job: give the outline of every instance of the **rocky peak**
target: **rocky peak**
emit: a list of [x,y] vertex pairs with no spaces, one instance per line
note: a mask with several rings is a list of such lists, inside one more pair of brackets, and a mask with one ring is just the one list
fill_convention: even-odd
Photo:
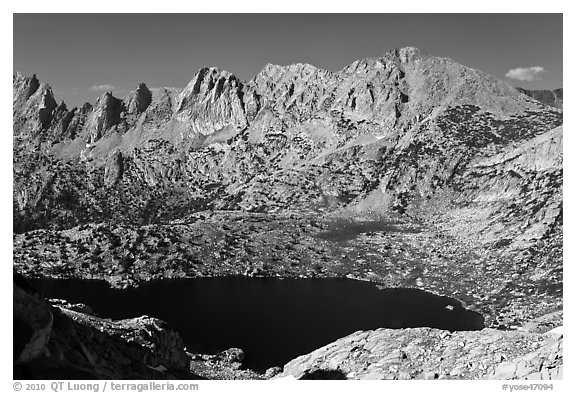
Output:
[[14,129],[20,134],[27,134],[35,136],[48,127],[51,121],[53,115],[53,111],[57,106],[52,90],[48,84],[40,84],[35,74],[31,77],[25,77],[18,73],[13,79],[13,89],[14,105],[13,109],[14,121]]
[[57,105],[56,110],[57,112],[61,112],[68,111],[67,106],[64,101],[62,101]]
[[[47,121],[51,113],[57,106],[56,99],[55,101],[54,95],[50,86],[46,84],[41,84],[37,91],[30,99],[38,99],[39,107],[40,111],[44,110],[45,116],[47,117]],[[43,124],[45,126],[48,124],[44,121]]]
[[[315,74],[319,72],[321,70],[320,69],[310,64],[306,63],[296,63],[290,65],[286,67],[286,70],[294,74],[300,75],[304,77],[307,77]],[[322,70],[326,73],[330,73],[328,71]]]
[[432,57],[425,52],[415,47],[404,47],[406,48],[395,49],[387,52],[379,58],[368,58],[357,60],[345,67],[340,73],[349,74],[367,73],[372,75],[376,73],[391,69],[402,70],[402,64],[415,62],[415,61]]
[[261,77],[265,77],[272,76],[280,74],[284,72],[284,67],[280,65],[269,63],[267,63],[258,74],[255,78]]
[[[413,48],[403,48],[398,51],[396,63],[403,73],[409,87],[410,104],[410,117],[420,113],[436,113],[445,108],[460,105],[475,105],[498,116],[523,113],[527,109],[536,110],[540,107],[524,98],[506,83],[495,78],[481,71],[461,64],[451,59],[426,55],[426,54]],[[390,59],[389,55],[384,57]]]
[[274,87],[277,85],[287,85],[296,81],[313,81],[316,79],[326,79],[333,75],[332,72],[320,69],[310,64],[302,63],[290,64],[292,65],[283,66],[271,64],[267,64],[256,76],[254,79],[254,83],[262,88],[265,86]]
[[184,110],[187,104],[193,101],[196,96],[200,97],[199,100],[207,98],[213,101],[218,99],[225,90],[229,90],[233,88],[238,89],[241,85],[236,76],[227,71],[222,70],[216,67],[204,67],[198,71],[190,82],[180,93],[178,97],[178,102],[177,111]]
[[176,100],[177,100],[177,91],[173,89],[163,88],[156,89],[152,89],[152,94],[151,101],[146,110],[146,117],[145,122],[154,124],[161,125],[170,120],[173,114]]
[[329,98],[330,93],[336,84],[337,80],[336,74],[305,63],[299,63],[285,66],[269,64],[264,67],[248,85],[258,98],[260,107],[267,107],[272,108],[281,113],[288,114],[288,118],[297,121],[308,118],[320,107],[322,102]]
[[79,108],[76,107],[69,111],[65,112],[56,110],[56,115],[54,116],[53,123],[51,127],[54,138],[69,139],[73,139],[83,130],[89,115],[93,108],[93,107],[90,103],[86,103]]
[[81,108],[80,107],[80,112],[86,114],[93,110],[93,105],[87,102],[86,103],[85,102]]
[[215,67],[204,67],[198,71],[188,85],[181,91],[176,100],[176,119],[193,133],[210,134],[227,127],[243,128],[247,123],[242,99],[243,95],[243,84],[231,73]]
[[387,66],[386,62],[382,59],[368,58],[364,58],[366,59],[357,60],[343,68],[340,72],[340,74],[350,75],[351,74],[364,73],[372,71],[376,72],[386,68]]
[[22,104],[26,101],[36,92],[40,85],[40,83],[37,78],[35,73],[31,78],[25,76],[18,71],[17,74],[13,76],[13,94],[14,108],[16,108],[18,104]]
[[49,129],[49,134],[52,140],[56,141],[65,136],[67,128],[74,115],[76,108],[69,112],[66,105],[62,100],[55,109],[52,116],[51,123]]
[[132,92],[128,98],[128,101],[126,106],[128,114],[134,114],[138,115],[144,112],[148,107],[152,101],[152,92],[148,88],[145,83],[140,83],[135,91]]
[[88,141],[92,143],[104,136],[108,130],[120,123],[122,113],[125,109],[123,101],[113,96],[111,92],[108,92],[99,97],[91,113],[88,118],[85,129],[88,137]]
[[429,57],[427,53],[417,48],[413,47],[405,47],[403,48],[397,49],[393,52],[399,60],[404,63],[411,62],[425,57]]

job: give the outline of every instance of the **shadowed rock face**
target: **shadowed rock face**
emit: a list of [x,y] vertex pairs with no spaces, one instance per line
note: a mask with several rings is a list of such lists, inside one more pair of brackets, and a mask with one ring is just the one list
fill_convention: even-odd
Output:
[[49,306],[43,302],[39,294],[32,289],[24,280],[21,276],[15,275],[13,287],[13,325],[15,334],[13,348],[14,365],[20,365],[28,363],[41,355],[50,337],[50,333],[52,328],[53,318]]
[[140,83],[138,87],[130,96],[127,103],[126,107],[129,114],[134,114],[139,115],[145,111],[152,101],[152,93],[144,83]]
[[16,75],[13,75],[13,83],[14,87],[13,94],[14,106],[14,110],[20,106],[34,94],[39,87],[40,83],[37,78],[35,74],[31,77],[27,77],[18,72]]
[[110,93],[106,93],[98,99],[87,120],[84,132],[87,138],[87,142],[92,144],[108,134],[111,128],[120,124],[122,114],[125,110],[125,106],[123,101],[116,98]]
[[25,77],[19,73],[13,77],[14,90],[13,91],[13,102],[15,134],[26,137],[37,137],[49,128],[53,115],[53,111],[58,107],[51,89],[47,84],[40,84],[35,75],[31,77]]
[[[193,374],[188,373],[188,364],[183,342],[179,335],[163,322],[154,318],[145,317],[116,321],[104,320],[86,313],[87,307],[74,307],[61,301],[52,305],[41,297],[21,276],[14,274],[14,379],[123,379],[194,378]],[[155,369],[169,370],[159,372]],[[74,311],[80,309],[85,312]]]

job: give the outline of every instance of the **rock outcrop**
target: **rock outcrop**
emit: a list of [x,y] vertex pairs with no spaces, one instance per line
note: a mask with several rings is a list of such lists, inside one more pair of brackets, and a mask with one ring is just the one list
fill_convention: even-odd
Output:
[[359,331],[325,346],[309,354],[298,357],[285,365],[282,373],[274,378],[319,379],[495,379],[563,379],[563,336],[555,333],[543,334],[520,332],[506,332],[488,329],[476,332],[450,332],[427,328],[399,330],[381,329],[370,331]]
[[87,120],[84,131],[86,135],[87,142],[91,144],[97,141],[112,131],[112,128],[119,125],[121,121],[121,115],[125,110],[125,105],[123,101],[115,97],[109,92],[99,97]]
[[191,138],[197,135],[209,135],[218,132],[226,132],[229,128],[232,133],[247,126],[242,98],[242,83],[231,73],[215,68],[202,68],[179,94],[177,98],[174,117],[190,134]]
[[126,107],[128,113],[138,115],[144,112],[148,107],[152,101],[152,93],[144,83],[140,83],[138,87],[129,97],[127,102]]
[[51,121],[54,114],[53,112],[58,106],[54,98],[53,92],[49,86],[45,84],[40,84],[35,74],[31,77],[26,77],[18,73],[13,78],[14,87],[13,94],[14,126],[14,136],[24,136],[37,137],[50,126]]
[[195,378],[188,371],[188,359],[185,352],[183,339],[165,323],[157,319],[145,316],[137,318],[117,321],[106,320],[86,313],[87,308],[78,311],[78,306],[68,305],[60,301],[48,302],[30,287],[22,277],[15,275],[14,280],[14,379],[154,379]]

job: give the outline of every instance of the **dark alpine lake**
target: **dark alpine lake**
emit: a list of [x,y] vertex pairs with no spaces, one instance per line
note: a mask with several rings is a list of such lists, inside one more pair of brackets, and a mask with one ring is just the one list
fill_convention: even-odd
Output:
[[462,308],[459,302],[451,298],[438,296],[416,289],[379,289],[370,283],[346,279],[287,279],[225,277],[154,281],[132,289],[112,289],[103,281],[39,279],[29,281],[48,298],[62,298],[74,303],[79,302],[88,304],[100,317],[118,319],[149,315],[166,321],[182,335],[190,352],[212,353],[234,347],[244,349],[246,356],[246,366],[256,370],[263,370],[272,366],[282,366],[288,361],[356,331],[379,328],[432,327],[451,330],[475,330],[483,328],[483,317],[479,314]]

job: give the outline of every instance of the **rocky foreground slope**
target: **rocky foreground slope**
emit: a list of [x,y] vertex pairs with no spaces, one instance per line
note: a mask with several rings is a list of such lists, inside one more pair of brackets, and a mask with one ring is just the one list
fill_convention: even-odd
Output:
[[155,379],[196,378],[188,370],[189,362],[187,358],[182,338],[165,323],[157,319],[145,316],[138,318],[116,321],[105,320],[95,316],[87,306],[80,304],[75,305],[62,300],[47,301],[21,277],[15,274],[13,284],[14,358],[14,379]]
[[489,327],[518,328],[530,320],[562,308],[562,111],[529,97],[495,78],[447,59],[434,57],[412,47],[390,51],[381,57],[359,60],[335,73],[306,64],[268,65],[252,80],[244,83],[229,72],[215,68],[201,68],[183,90],[151,89],[141,83],[128,97],[118,98],[107,92],[93,105],[70,109],[56,100],[50,87],[33,77],[14,75],[14,189],[13,193],[14,267],[25,276],[99,278],[121,287],[159,278],[227,275],[320,277],[345,276],[391,286],[416,287],[456,298],[467,307],[483,314]]
[[285,365],[283,371],[275,378],[320,379],[519,379],[539,380],[563,379],[563,335],[559,331],[543,334],[524,332],[505,332],[489,329],[465,332],[450,332],[427,328],[398,330],[388,329],[380,329],[372,331],[360,331],[336,341],[309,354],[297,358]]

